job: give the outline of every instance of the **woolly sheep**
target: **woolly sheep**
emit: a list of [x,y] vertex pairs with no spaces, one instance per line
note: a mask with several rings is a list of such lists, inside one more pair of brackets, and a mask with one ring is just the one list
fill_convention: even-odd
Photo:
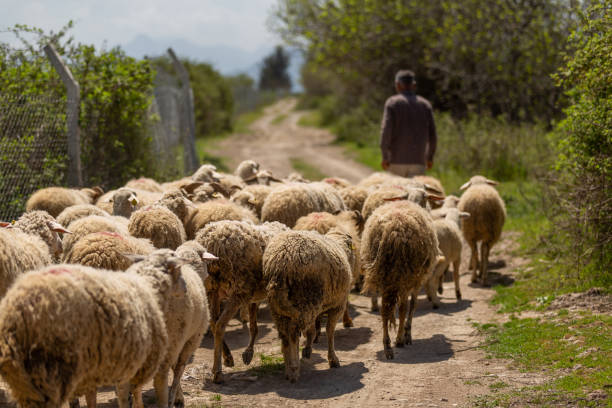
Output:
[[184,177],[184,178],[174,181],[164,183],[160,184],[163,191],[167,191],[176,189],[183,190],[190,194],[197,188],[205,183],[201,181],[195,181],[190,177]]
[[[386,359],[392,359],[394,355],[388,332],[388,324],[395,319],[395,308],[399,304],[399,324],[397,332],[396,347],[402,347],[406,342],[412,344],[411,330],[413,314],[416,306],[417,292],[420,288],[424,279],[438,261],[438,242],[433,225],[433,221],[425,209],[410,201],[395,201],[377,208],[366,222],[362,238],[361,253],[361,260],[365,275],[363,293],[382,293],[381,315],[383,324],[383,343]],[[406,319],[409,295],[410,301],[408,315]]]
[[421,188],[394,186],[383,186],[376,190],[375,190],[369,194],[363,205],[363,217],[367,220],[374,211],[374,210],[392,200],[409,200],[425,208],[428,202],[431,202],[443,199],[443,197],[433,194],[428,193],[427,191]]
[[101,216],[110,216],[110,214],[98,207],[94,205],[90,204],[81,204],[68,207],[61,212],[57,218],[57,222],[63,226],[67,228],[72,222],[82,218],[87,217],[92,215]]
[[[233,366],[233,358],[223,339],[226,325],[241,307],[248,306],[249,314],[250,342],[242,356],[243,362],[248,365],[252,360],[254,343],[257,335],[257,303],[266,297],[265,284],[262,273],[262,257],[267,243],[273,236],[287,228],[279,223],[268,223],[258,226],[246,222],[226,220],[210,223],[197,233],[196,241],[220,258],[210,265],[206,286],[209,299],[211,318],[215,341],[213,369],[213,381],[218,383],[223,381],[221,365],[221,354],[224,353],[224,362],[226,366]],[[226,304],[220,312],[220,293],[226,293]]]
[[215,165],[210,164],[204,164],[192,175],[191,179],[195,181],[208,182],[219,182],[220,177]]
[[164,248],[175,249],[181,245],[186,239],[186,233],[182,221],[174,213],[164,206],[156,205],[145,207],[132,213],[129,221],[128,228],[129,234],[134,237],[149,239],[155,248]]
[[316,330],[315,326],[317,318],[325,312],[328,316],[326,331],[328,342],[328,360],[330,367],[339,367],[339,360],[334,351],[334,333],[337,320],[342,315],[348,299],[351,277],[352,240],[350,236],[334,228],[324,236],[316,232],[308,231],[290,231],[282,233],[271,239],[263,255],[263,268],[264,278],[267,282],[268,301],[275,324],[282,342],[281,348],[284,357],[286,377],[293,383],[299,378],[299,339],[301,332],[306,334],[306,342],[302,352],[302,358],[310,358]]
[[[475,176],[462,186],[460,190],[466,190],[461,196],[458,206],[459,211],[470,213],[470,217],[463,222],[462,229],[464,237],[471,249],[470,269],[472,269],[471,281],[476,282],[479,273],[482,286],[489,286],[487,273],[489,252],[492,247],[499,239],[506,217],[506,211],[504,202],[493,186],[499,184],[482,176]],[[480,264],[479,266],[477,242],[481,242],[480,251]]]
[[348,187],[352,185],[349,181],[343,178],[337,177],[329,177],[322,180],[321,181],[328,184],[329,184],[333,187],[339,190]]
[[422,183],[424,185],[430,186],[432,188],[438,191],[438,195],[445,196],[445,192],[441,182],[436,178],[431,176],[423,175],[417,175],[412,177],[412,180]]
[[121,216],[129,219],[133,211],[135,211],[138,207],[139,202],[136,191],[130,188],[119,188],[113,195],[111,200],[113,208],[112,214],[116,216]]
[[[344,211],[334,215],[324,212],[312,213],[299,219],[293,229],[296,230],[306,230],[315,231],[321,234],[325,234],[335,228],[340,230],[350,235],[353,243],[352,247],[354,254],[353,258],[354,262],[351,265],[352,278],[351,283],[355,284],[358,280],[361,274],[361,267],[357,252],[360,245],[360,235],[362,231],[364,220],[359,211]],[[342,318],[344,327],[352,327],[353,323],[348,312],[348,302]],[[319,328],[317,325],[317,338],[319,333]]]
[[31,195],[26,204],[26,211],[43,210],[48,212],[52,217],[56,217],[66,208],[74,205],[83,204],[91,204],[104,193],[100,187],[88,188],[84,188],[79,190],[60,187],[51,187],[38,190]]
[[[184,283],[184,295],[179,297],[172,297],[168,302],[167,313],[165,317],[168,339],[167,359],[173,372],[173,379],[168,398],[168,406],[173,407],[176,400],[180,406],[184,406],[184,399],[180,383],[186,364],[200,344],[204,333],[208,330],[209,320],[206,292],[203,281],[207,278],[207,263],[217,259],[214,255],[207,252],[205,248],[194,241],[188,241],[176,249],[176,255],[183,261],[189,262],[181,267],[181,278]],[[159,370],[154,379],[155,388],[158,395],[163,393],[162,388],[167,388],[168,371]]]
[[237,167],[234,174],[239,177],[245,182],[252,182],[256,180],[260,165],[256,162],[252,160],[245,160],[240,163]]
[[237,204],[225,199],[217,199],[203,203],[197,204],[195,209],[191,210],[185,225],[187,236],[190,240],[195,238],[197,232],[211,222],[225,220],[243,220],[255,223],[259,222],[256,215],[251,211]]
[[272,192],[272,187],[265,185],[254,184],[247,186],[243,189],[235,193],[231,196],[230,200],[242,206],[251,210],[256,214],[258,219],[261,219],[261,211],[266,197]]
[[469,217],[470,213],[461,212],[454,208],[448,210],[447,214],[444,219],[436,219],[433,224],[439,244],[439,247],[445,259],[436,265],[432,274],[426,283],[426,290],[428,297],[433,303],[435,308],[440,307],[440,302],[436,293],[436,289],[442,294],[442,282],[444,275],[450,264],[453,264],[453,276],[455,287],[455,292],[457,300],[461,300],[461,294],[459,280],[461,259],[462,243],[460,230],[461,220]]
[[311,181],[303,177],[300,173],[294,172],[288,175],[286,179],[287,182],[307,183],[311,183],[309,182]]
[[368,196],[370,192],[368,188],[360,186],[350,186],[339,190],[339,194],[340,194],[344,202],[347,209],[352,210],[362,211],[364,203]]
[[[98,386],[117,384],[119,407],[128,407],[128,394],[132,391],[135,407],[143,407],[141,391],[143,386],[160,369],[167,369],[168,362],[166,354],[167,336],[164,314],[168,300],[184,293],[177,259],[170,252],[159,252],[134,265],[125,273],[113,273],[77,265],[55,265],[21,276],[0,304],[0,372],[10,387],[12,396],[20,406],[29,407],[40,406],[59,407],[72,397],[87,393],[89,401],[95,401],[95,391]],[[158,400],[158,406],[168,406],[163,393]],[[167,396],[167,384],[164,389]]]
[[164,191],[162,187],[156,180],[149,178],[141,177],[141,178],[129,180],[125,185],[125,187],[140,190],[152,192],[160,193]]
[[345,207],[341,197],[336,189],[325,183],[293,183],[285,186],[279,187],[272,191],[267,197],[262,208],[262,221],[276,221],[281,222],[290,227],[294,226],[297,219],[312,212],[327,212],[334,213],[345,210]]
[[435,219],[439,218],[442,219],[446,217],[446,215],[450,209],[457,208],[460,198],[454,195],[449,195],[444,198],[443,205],[439,208],[433,209],[431,212],[432,217]]
[[119,271],[126,270],[132,262],[123,255],[127,254],[148,255],[154,251],[155,249],[149,240],[123,235],[113,232],[104,231],[89,234],[83,237],[74,243],[70,251],[64,254],[64,262],[80,264],[97,268]]
[[128,235],[128,230],[127,226],[128,220],[122,217],[97,216],[93,215],[76,220],[70,224],[70,234],[63,237],[62,243],[65,261],[66,254],[70,253],[75,243],[86,235],[96,232],[102,232],[104,231],[117,233],[121,235]]
[[0,298],[4,295],[16,278],[26,271],[39,268],[52,263],[62,253],[62,245],[58,232],[64,233],[69,232],[60,225],[47,213],[43,211],[33,211],[22,215],[14,224],[2,223],[0,230]]

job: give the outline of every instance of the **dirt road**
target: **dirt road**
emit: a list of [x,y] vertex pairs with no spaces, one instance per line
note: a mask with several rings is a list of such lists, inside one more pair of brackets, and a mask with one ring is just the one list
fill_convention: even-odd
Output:
[[[259,336],[255,348],[256,356],[249,367],[244,366],[240,357],[248,342],[248,333],[237,320],[231,321],[226,336],[237,366],[224,369],[227,381],[222,385],[213,384],[210,380],[213,353],[211,336],[205,337],[192,362],[187,368],[182,380],[187,406],[246,407],[287,407],[291,406],[340,407],[472,407],[476,396],[489,393],[498,384],[514,388],[536,384],[543,380],[536,375],[522,373],[508,368],[506,362],[487,358],[478,346],[482,340],[472,324],[502,320],[489,303],[494,290],[469,284],[467,269],[468,254],[464,250],[461,281],[462,301],[455,300],[453,282],[445,282],[441,309],[434,310],[425,297],[421,294],[413,325],[413,344],[396,350],[395,359],[387,361],[382,351],[382,332],[380,315],[370,311],[369,298],[353,293],[350,298],[354,328],[344,328],[339,324],[336,333],[336,350],[342,367],[330,369],[327,362],[326,339],[324,333],[314,349],[311,361],[303,361],[300,380],[294,385],[284,379],[281,364],[272,364],[280,355],[280,344],[267,307],[259,309]],[[348,159],[338,147],[329,145],[333,138],[326,131],[301,128],[297,124],[300,114],[292,111],[295,101],[285,100],[269,108],[263,117],[253,124],[253,134],[230,138],[219,145],[219,152],[230,160],[232,167],[245,158],[252,158],[282,177],[292,171],[288,158],[297,157],[320,167],[324,173],[343,177],[355,181],[370,173],[368,169]],[[502,241],[492,249],[490,270],[493,282],[509,284],[512,280],[513,271],[525,261],[510,255],[514,245],[511,234],[504,234]],[[108,389],[97,396],[101,407],[116,407],[116,400],[112,391]],[[150,384],[146,391],[145,400],[153,407],[154,393]],[[274,124],[279,115],[286,115],[285,119]]]

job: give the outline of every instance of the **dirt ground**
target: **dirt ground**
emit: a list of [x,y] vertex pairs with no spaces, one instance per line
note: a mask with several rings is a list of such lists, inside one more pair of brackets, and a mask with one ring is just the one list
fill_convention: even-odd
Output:
[[[489,386],[502,381],[513,388],[542,383],[544,379],[533,373],[521,373],[508,367],[505,361],[488,359],[478,346],[482,339],[472,324],[496,321],[503,319],[488,302],[495,292],[491,289],[470,284],[467,268],[468,254],[464,249],[461,281],[462,301],[455,300],[453,282],[445,282],[441,308],[434,311],[424,295],[420,296],[413,324],[413,344],[395,350],[395,359],[386,361],[382,349],[382,327],[379,314],[371,312],[369,298],[354,293],[350,294],[351,312],[355,327],[345,328],[339,323],[336,332],[336,349],[341,367],[329,369],[326,356],[326,339],[324,331],[309,361],[302,361],[301,376],[296,385],[287,382],[281,369],[251,370],[262,365],[260,356],[280,356],[280,342],[266,306],[259,309],[259,334],[255,349],[255,357],[249,368],[243,365],[240,357],[248,342],[248,333],[238,321],[232,320],[226,334],[227,343],[232,350],[236,366],[232,368],[225,367],[226,383],[219,386],[210,381],[213,353],[211,336],[206,336],[182,378],[187,406],[244,407],[277,407],[300,406],[331,407],[463,407],[473,406],[473,397],[491,392]],[[263,117],[253,124],[253,134],[231,137],[219,145],[219,153],[228,158],[232,166],[247,158],[256,160],[282,177],[293,171],[287,157],[298,157],[319,168],[326,174],[335,175],[355,181],[369,174],[370,170],[348,159],[339,147],[329,145],[333,137],[326,131],[297,127],[300,113],[292,112],[295,100],[284,100],[269,108]],[[511,233],[506,233],[492,251],[490,262],[491,278],[494,283],[511,284],[514,269],[525,263],[523,259],[511,256],[515,244]],[[100,407],[116,407],[114,392],[109,388],[97,395]],[[154,394],[151,383],[146,389],[145,400],[153,406]],[[271,123],[281,114],[287,115],[287,119],[276,125]]]

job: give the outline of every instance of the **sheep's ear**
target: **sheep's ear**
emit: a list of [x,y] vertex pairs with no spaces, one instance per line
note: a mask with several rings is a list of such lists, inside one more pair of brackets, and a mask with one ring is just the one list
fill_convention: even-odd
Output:
[[276,177],[270,174],[270,175],[267,176],[269,180],[281,183],[283,183],[283,180]]
[[426,191],[427,192],[431,192],[438,195],[443,195],[443,192],[438,189],[435,187],[428,184],[424,183],[424,187]]
[[254,174],[249,177],[247,178],[242,179],[246,182],[248,182],[253,181],[257,179],[257,174]]
[[441,263],[446,261],[446,258],[442,255],[438,255],[436,261],[436,263]]
[[460,187],[460,190],[465,190],[470,187],[472,183],[471,180],[470,180]]
[[487,179],[486,178],[486,183],[490,185],[493,185],[494,186],[499,184],[499,182],[493,180]]
[[337,215],[338,215],[343,211],[341,210],[337,210],[333,212],[332,211],[332,215],[336,216]]
[[146,258],[146,256],[138,254],[120,254],[131,261],[132,263],[136,263],[144,261]]
[[177,281],[180,277],[181,269],[180,271],[181,266],[188,264],[189,264],[189,260],[184,258],[176,257],[171,257],[167,259],[167,264],[169,268],[170,273],[175,281]]
[[218,257],[208,252],[205,252],[201,254],[201,258],[203,261],[210,262],[220,259]]
[[257,206],[258,204],[255,198],[249,198],[248,197],[247,202],[252,205]]
[[182,190],[185,190],[188,194],[192,194],[196,188],[197,188],[203,185],[204,183],[200,181],[194,181],[182,187]]
[[464,218],[468,218],[472,215],[470,213],[466,212],[459,212],[459,218],[464,219]]
[[431,202],[438,201],[442,201],[444,200],[444,196],[430,194],[426,192],[426,196],[427,200]]
[[388,202],[397,201],[406,200],[407,198],[407,196],[405,194],[404,196],[400,196],[389,198],[385,198],[384,201]]
[[363,231],[365,220],[362,214],[359,210],[354,210],[352,216],[353,218],[359,234],[361,234]]
[[215,191],[219,193],[225,197],[228,197],[229,195],[228,191],[226,190],[224,186],[223,186],[217,182],[211,182],[210,185]]
[[132,194],[130,197],[129,201],[133,206],[137,206],[139,202],[139,201],[135,194]]
[[9,222],[0,222],[0,228],[6,228],[11,226],[11,223]]
[[49,221],[47,224],[50,229],[55,232],[60,233],[64,233],[71,234],[73,233],[62,226],[62,225],[54,221]]

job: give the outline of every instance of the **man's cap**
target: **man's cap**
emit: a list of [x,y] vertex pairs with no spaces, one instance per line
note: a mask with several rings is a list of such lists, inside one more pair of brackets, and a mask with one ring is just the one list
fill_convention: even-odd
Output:
[[413,71],[409,70],[401,70],[396,73],[395,80],[395,82],[400,82],[407,85],[417,82],[415,80],[415,75]]

